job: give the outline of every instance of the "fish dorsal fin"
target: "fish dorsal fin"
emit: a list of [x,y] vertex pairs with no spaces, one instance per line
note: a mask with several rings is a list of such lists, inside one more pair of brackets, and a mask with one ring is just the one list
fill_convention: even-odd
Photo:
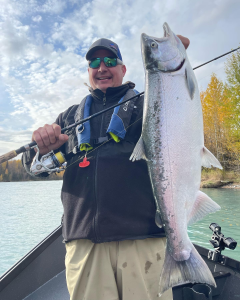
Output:
[[187,66],[185,70],[185,73],[186,81],[189,93],[192,100],[193,100],[195,91],[196,87],[195,89],[195,83],[193,75],[193,71],[190,66]]
[[191,213],[188,217],[188,226],[202,219],[207,215],[210,213],[213,213],[221,209],[222,208],[207,195],[204,193],[198,190],[196,202],[195,200]]
[[220,163],[216,157],[204,146],[202,150],[202,166],[207,168],[211,168],[212,166],[217,168],[222,169],[222,167]]

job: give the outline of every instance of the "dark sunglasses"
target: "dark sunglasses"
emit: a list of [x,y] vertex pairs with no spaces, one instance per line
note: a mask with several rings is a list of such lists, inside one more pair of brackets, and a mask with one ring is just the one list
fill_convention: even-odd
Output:
[[120,59],[116,58],[106,57],[100,57],[98,58],[94,58],[90,60],[89,61],[89,67],[95,69],[95,68],[99,68],[102,61],[103,61],[106,67],[114,67],[119,64],[119,65],[123,65],[123,63]]

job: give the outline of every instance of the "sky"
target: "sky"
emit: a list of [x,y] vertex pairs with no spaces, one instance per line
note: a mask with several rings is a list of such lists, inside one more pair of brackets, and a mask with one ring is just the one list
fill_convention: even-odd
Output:
[[[84,83],[89,83],[85,54],[90,45],[96,40],[102,37],[110,39],[118,44],[127,68],[125,79],[133,81],[136,85],[136,89],[140,92],[144,90],[144,72],[141,55],[140,42],[140,36],[143,32],[150,36],[163,37],[163,23],[167,22],[174,33],[184,35],[190,39],[190,45],[187,51],[190,62],[193,67],[240,46],[240,20],[239,16],[240,4],[239,0],[144,0],[95,0],[91,1],[73,0],[0,0],[0,155],[15,149],[30,142],[33,131],[44,124],[50,124],[54,122],[58,115],[72,105],[77,104],[89,93]],[[225,57],[195,71],[196,76],[200,90],[204,90],[209,82],[211,74],[215,73],[219,79],[225,81],[224,65],[226,61]]]

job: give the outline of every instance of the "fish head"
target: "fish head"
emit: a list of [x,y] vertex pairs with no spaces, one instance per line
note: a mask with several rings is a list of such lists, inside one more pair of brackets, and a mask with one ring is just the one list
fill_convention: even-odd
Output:
[[149,36],[144,33],[141,36],[141,43],[143,63],[146,70],[151,71],[160,72],[158,71],[167,72],[172,72],[180,69],[184,63],[186,56],[186,52],[184,47],[181,41],[172,31],[166,21],[163,25],[164,33],[164,37],[160,38]]

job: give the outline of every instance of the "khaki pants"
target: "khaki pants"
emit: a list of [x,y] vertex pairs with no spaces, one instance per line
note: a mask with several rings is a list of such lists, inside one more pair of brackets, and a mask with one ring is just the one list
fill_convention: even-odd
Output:
[[89,240],[75,240],[66,244],[66,260],[65,258],[67,284],[70,295],[70,300],[159,300],[172,300],[172,291],[168,289],[159,299],[158,294],[158,286],[160,274],[163,265],[166,239],[164,238],[150,238],[143,240],[128,240],[117,242],[110,242],[98,244],[94,244]]

